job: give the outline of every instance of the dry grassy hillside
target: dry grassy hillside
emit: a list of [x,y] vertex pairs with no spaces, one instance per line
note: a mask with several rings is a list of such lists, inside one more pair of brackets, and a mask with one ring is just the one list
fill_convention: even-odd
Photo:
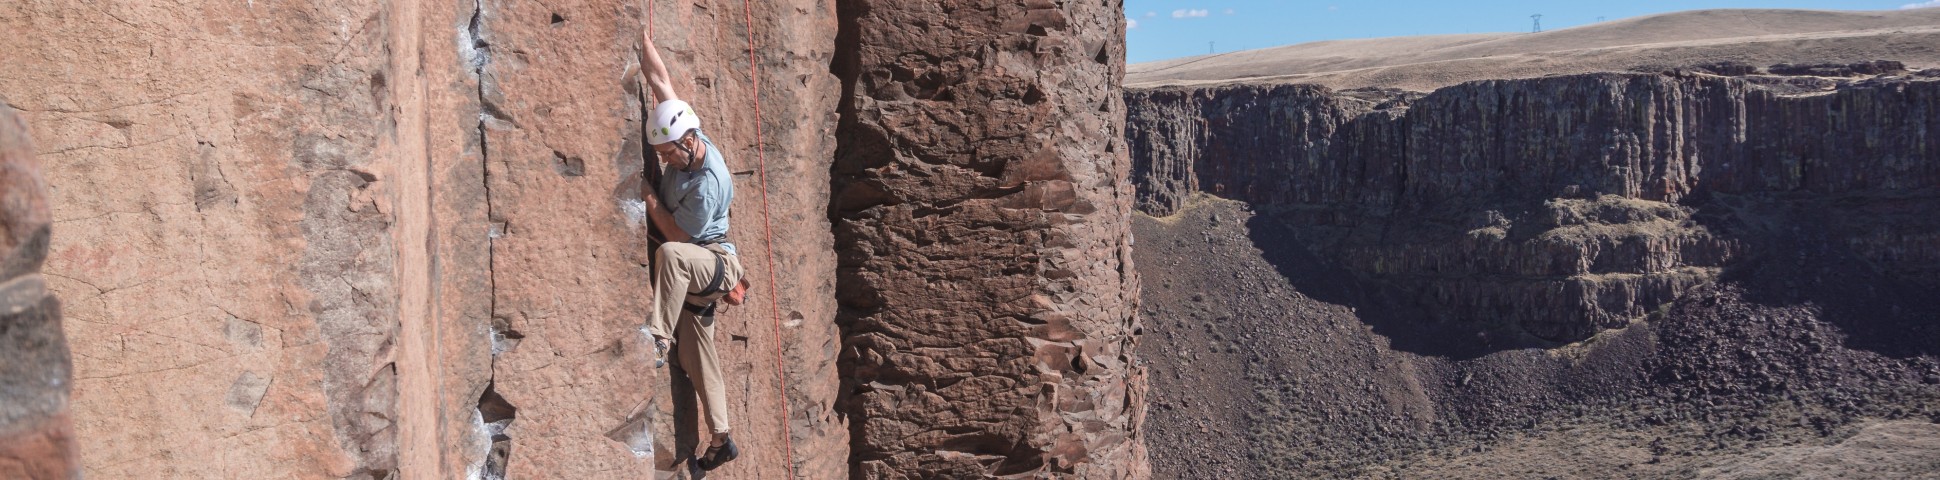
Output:
[[1130,87],[1248,82],[1313,83],[1340,89],[1376,87],[1428,90],[1472,80],[1526,78],[1548,75],[1686,66],[1721,61],[1737,61],[1759,66],[1788,62],[1853,62],[1884,59],[1901,61],[1916,69],[1940,65],[1940,8],[1863,12],[1788,10],[1704,10],[1640,17],[1539,33],[1470,34],[1327,41],[1129,65],[1126,84]]

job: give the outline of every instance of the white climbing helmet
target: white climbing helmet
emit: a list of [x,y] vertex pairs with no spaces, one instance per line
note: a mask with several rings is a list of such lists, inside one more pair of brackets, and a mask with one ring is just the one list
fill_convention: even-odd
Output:
[[689,132],[700,128],[700,120],[688,103],[680,100],[668,100],[658,104],[653,113],[652,126],[648,133],[648,143],[652,145],[661,145],[681,138]]

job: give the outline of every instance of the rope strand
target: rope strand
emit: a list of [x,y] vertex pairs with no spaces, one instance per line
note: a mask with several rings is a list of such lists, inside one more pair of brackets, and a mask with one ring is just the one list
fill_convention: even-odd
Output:
[[777,393],[782,410],[782,420],[785,466],[790,479],[796,478],[792,447],[791,415],[786,394],[787,382],[777,279],[776,274],[777,265],[774,260],[774,247],[766,170],[765,148],[760,108],[759,69],[756,54],[755,30],[753,21],[751,0],[744,0],[744,12],[747,24],[748,46],[750,70],[750,88],[754,106],[756,138],[755,146],[759,160],[758,179],[761,185],[764,231],[770,290],[770,300],[776,343],[776,371],[778,376]]

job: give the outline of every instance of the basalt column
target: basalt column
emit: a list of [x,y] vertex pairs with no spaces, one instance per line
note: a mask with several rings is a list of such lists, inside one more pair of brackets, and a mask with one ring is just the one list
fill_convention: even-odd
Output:
[[845,332],[839,364],[847,393],[837,407],[850,417],[853,478],[920,478],[1013,475],[1137,478],[1149,476],[1140,428],[1145,381],[1133,355],[1138,283],[1129,257],[1130,165],[1123,146],[1124,105],[1117,91],[1123,74],[1123,12],[1119,2],[1085,3],[970,1],[916,2],[842,1],[835,71],[844,88],[830,198],[838,257],[837,322]]

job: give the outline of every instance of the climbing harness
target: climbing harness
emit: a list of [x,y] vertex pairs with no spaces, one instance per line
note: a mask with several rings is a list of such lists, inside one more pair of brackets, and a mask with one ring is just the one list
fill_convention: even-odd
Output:
[[[683,309],[700,317],[711,317],[715,315],[717,303],[729,289],[724,287],[727,271],[726,254],[715,245],[725,242],[725,236],[717,236],[709,239],[695,241],[694,244],[706,247],[709,252],[713,254],[716,261],[713,278],[702,291],[689,294],[683,305]],[[737,298],[728,300],[731,305],[739,305],[742,299]]]

